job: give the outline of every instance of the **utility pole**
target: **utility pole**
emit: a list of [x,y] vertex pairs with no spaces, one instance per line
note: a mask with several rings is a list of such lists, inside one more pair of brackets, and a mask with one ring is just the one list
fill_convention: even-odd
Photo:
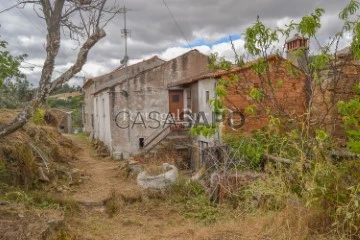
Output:
[[[124,37],[125,41],[125,55],[123,59],[121,60],[121,64],[124,64],[125,66],[125,71],[126,83],[127,87],[125,97],[126,95],[127,101],[127,106],[129,112],[129,101],[130,93],[129,95],[130,89],[129,83],[128,66],[128,61],[129,59],[127,45],[127,39],[130,34],[131,34],[131,30],[127,29],[126,18],[126,13],[129,11],[131,11],[131,9],[129,9],[124,6],[121,10],[121,14],[122,12],[124,16],[124,27],[125,28],[121,29],[122,36]],[[128,138],[130,141],[130,117],[128,120]]]

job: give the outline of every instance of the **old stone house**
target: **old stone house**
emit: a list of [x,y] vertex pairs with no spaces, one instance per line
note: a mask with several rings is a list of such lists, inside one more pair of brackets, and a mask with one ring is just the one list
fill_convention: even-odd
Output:
[[[122,66],[109,73],[103,75],[88,79],[83,85],[84,99],[84,130],[89,133],[93,133],[94,129],[94,93],[111,86],[126,79],[126,69]],[[129,78],[130,78],[141,72],[162,64],[166,61],[164,61],[155,56],[151,58],[138,63],[132,65],[127,68],[127,73]]]
[[[233,74],[238,75],[240,80],[230,86],[227,91],[226,106],[229,110],[245,113],[248,106],[254,104],[254,100],[249,96],[250,89],[260,87],[262,80],[253,68],[257,61],[248,63],[242,67],[235,67],[228,71],[220,70],[213,72],[208,70],[209,58],[196,50],[193,50],[167,62],[155,57],[130,66],[126,69],[120,68],[109,73],[89,80],[83,86],[85,97],[84,115],[85,123],[85,131],[92,133],[93,137],[104,142],[114,157],[123,158],[138,154],[146,150],[150,150],[167,138],[175,130],[185,130],[181,127],[172,125],[172,121],[187,121],[180,113],[187,111],[197,114],[201,112],[206,118],[208,124],[212,124],[214,120],[209,101],[216,97],[216,88],[218,80]],[[305,94],[306,81],[304,75],[297,66],[300,61],[292,57],[289,62],[276,54],[268,58],[270,69],[270,78],[275,88],[272,93],[278,107],[295,117],[305,113],[306,92]],[[263,111],[258,114],[246,116],[245,125],[238,131],[249,132],[263,126],[268,122]],[[193,140],[203,146],[208,146],[222,140],[219,134],[209,139],[199,136]],[[297,44],[288,43],[288,56],[294,50],[308,45],[306,41],[298,42],[298,38],[292,39]],[[289,73],[289,67],[295,70],[297,74]],[[172,113],[174,118],[169,117],[168,113]],[[281,87],[278,86],[281,79]]]
[[[156,57],[151,58],[125,68],[119,68],[107,74],[90,79],[84,84],[85,103],[84,107],[85,131],[92,133],[93,137],[104,142],[114,157],[119,158],[124,158],[146,152],[154,152],[166,142],[176,142],[172,147],[177,149],[179,144],[192,149],[192,164],[199,157],[202,149],[221,144],[221,134],[225,132],[243,133],[247,134],[268,124],[269,120],[269,111],[274,117],[286,115],[288,119],[296,119],[301,120],[310,115],[312,123],[317,124],[321,121],[324,126],[330,129],[341,129],[341,124],[334,125],[334,119],[339,120],[335,104],[329,109],[329,102],[335,102],[348,99],[353,95],[353,85],[359,82],[359,61],[353,61],[348,51],[339,53],[336,71],[333,66],[322,70],[318,74],[322,80],[321,84],[314,85],[301,69],[307,68],[304,64],[308,53],[308,41],[296,35],[286,43],[286,59],[278,55],[270,55],[266,60],[268,67],[268,71],[265,76],[256,70],[262,60],[258,59],[247,63],[240,67],[233,66],[229,71],[222,70],[208,71],[209,58],[196,50],[191,51],[169,61],[164,61]],[[221,123],[222,131],[211,138],[206,138],[202,136],[194,137],[185,144],[181,137],[189,138],[188,130],[183,126],[189,120],[181,113],[188,112],[195,114],[203,113],[206,118],[208,124],[212,124],[214,119],[209,100],[216,98],[216,90],[221,78],[226,84],[225,107],[231,112],[241,112],[245,118],[241,129],[235,129],[227,125],[226,120]],[[265,97],[260,101],[255,100],[249,93],[255,89],[262,90]],[[337,77],[333,78],[335,70]],[[308,103],[312,103],[310,110]]]
[[[93,137],[104,142],[114,157],[119,158],[124,158],[141,153],[144,149],[149,150],[155,147],[157,144],[174,131],[174,121],[181,120],[180,114],[188,103],[187,98],[182,88],[175,86],[169,86],[174,83],[183,81],[183,80],[208,71],[209,58],[196,50],[192,50],[172,60],[165,62],[156,57],[128,67],[126,75],[126,69],[120,69],[116,70],[111,73],[89,80],[83,86],[85,97],[85,105],[84,109],[85,119],[85,131],[92,133]],[[173,113],[175,117],[169,117],[169,113]]]

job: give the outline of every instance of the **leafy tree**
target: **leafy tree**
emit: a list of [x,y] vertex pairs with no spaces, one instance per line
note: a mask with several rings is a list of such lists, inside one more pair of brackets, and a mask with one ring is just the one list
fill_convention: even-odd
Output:
[[3,41],[0,41],[0,94],[0,108],[17,108],[22,107],[24,103],[30,100],[31,96],[30,84],[26,79],[25,75],[21,73],[20,66],[26,55],[16,56],[11,55],[7,49],[7,42]]
[[[333,139],[333,135],[338,119],[338,112],[342,114],[346,133],[348,137],[348,147],[351,152],[360,153],[360,86],[354,83],[356,95],[352,99],[339,102],[339,97],[336,90],[345,86],[339,84],[342,79],[342,66],[349,66],[350,61],[360,58],[360,16],[358,12],[360,5],[359,1],[351,0],[339,14],[339,18],[343,24],[342,28],[325,44],[320,44],[317,38],[321,25],[321,20],[324,10],[319,8],[312,13],[303,17],[298,23],[292,21],[284,29],[273,29],[266,26],[258,18],[254,25],[247,29],[245,33],[245,51],[254,59],[258,59],[251,69],[257,74],[264,84],[256,88],[250,88],[248,94],[254,101],[256,105],[247,110],[253,114],[256,108],[267,107],[271,101],[271,111],[266,111],[270,122],[265,128],[255,131],[252,135],[248,136],[225,134],[225,141],[232,149],[231,157],[225,162],[237,168],[250,168],[255,171],[263,167],[262,163],[273,160],[276,164],[267,164],[267,180],[256,181],[247,188],[240,191],[249,194],[248,198],[250,205],[255,195],[258,200],[256,208],[261,208],[273,210],[285,207],[290,199],[296,199],[311,212],[319,212],[326,220],[326,227],[323,232],[333,232],[337,239],[358,239],[360,235],[360,216],[359,199],[360,189],[359,160],[357,156],[355,160],[349,158],[353,154],[343,153],[344,148],[339,148]],[[273,91],[282,85],[283,80],[272,77],[269,73],[272,67],[267,60],[270,53],[277,53],[282,55],[284,50],[276,48],[279,39],[287,38],[295,31],[308,39],[319,51],[311,55],[303,55],[306,64],[301,67],[307,78],[309,93],[305,118],[295,121],[285,112],[272,96]],[[325,115],[331,120],[333,130],[323,128],[324,119],[314,123],[313,106],[316,90],[323,86],[320,72],[325,69],[330,73],[326,83],[330,82],[330,89],[325,89],[328,95],[322,96],[326,106]],[[339,62],[338,49],[341,41],[348,32],[352,35],[351,54]],[[297,75],[297,69],[291,69],[290,63],[287,73]],[[226,81],[219,80],[218,84],[226,87]],[[245,77],[239,76],[239,81],[247,81]],[[227,171],[225,164],[220,170]],[[277,115],[277,111],[285,113]],[[222,96],[227,96],[225,91]],[[299,55],[303,49],[299,49]],[[243,197],[240,201],[245,202]]]
[[7,45],[8,43],[6,41],[0,40],[0,87],[4,86],[4,82],[14,78],[22,79],[26,77],[21,73],[20,68],[21,63],[26,56],[27,55],[16,56],[12,56],[8,50],[7,49]]
[[62,93],[66,93],[77,92],[81,91],[81,87],[79,86],[71,86],[67,83],[64,84],[60,86],[55,89],[54,90],[51,95],[59,94]]
[[356,96],[352,99],[346,102],[342,101],[338,103],[339,112],[343,115],[343,120],[345,125],[345,129],[349,139],[348,143],[347,143],[350,150],[351,151],[355,153],[360,153],[360,85],[356,85],[355,88]]
[[[265,25],[258,17],[255,23],[245,30],[245,52],[242,54],[238,54],[233,46],[233,50],[235,54],[235,64],[240,67],[244,66],[244,60],[246,55],[251,59],[256,59],[251,66],[252,70],[256,73],[261,81],[260,86],[241,89],[248,92],[249,96],[253,99],[255,103],[247,108],[246,113],[255,114],[256,112],[269,113],[284,120],[292,118],[292,112],[286,110],[285,106],[274,97],[276,89],[281,88],[283,80],[277,76],[270,75],[271,67],[268,58],[270,54],[277,54],[281,56],[285,55],[285,48],[278,48],[280,39],[289,39],[291,34],[295,32],[300,33],[301,37],[308,38],[314,48],[319,48],[318,52],[311,54],[303,54],[308,49],[299,48],[296,53],[304,58],[304,65],[299,66],[306,77],[309,84],[308,88],[306,121],[305,128],[306,135],[310,138],[315,134],[316,129],[324,123],[326,117],[318,120],[317,125],[312,124],[312,119],[317,116],[312,115],[313,104],[315,95],[315,90],[322,81],[319,75],[320,71],[326,68],[332,71],[332,88],[338,88],[342,68],[338,64],[338,57],[336,53],[339,49],[339,44],[346,33],[351,33],[353,37],[351,45],[352,52],[355,58],[360,58],[360,29],[359,16],[357,12],[360,6],[359,2],[355,0],[351,0],[339,14],[339,18],[343,23],[341,29],[326,43],[321,45],[317,38],[318,32],[321,27],[321,17],[325,13],[324,9],[320,8],[315,9],[314,12],[305,16],[298,22],[291,21],[283,28],[272,28]],[[233,66],[215,54],[210,57],[211,63],[209,68],[213,70],[218,69],[228,70]],[[226,90],[229,86],[230,77],[224,81],[220,80],[217,83],[217,91],[221,89],[221,93],[213,100],[223,102],[226,98]],[[334,96],[330,96],[331,101],[326,104],[326,114],[337,110],[337,103]],[[288,73],[294,76],[298,76],[301,72],[296,68],[294,68],[292,64],[288,63],[286,69]],[[236,81],[240,81],[251,86],[251,81],[240,73],[237,77]],[[330,120],[334,126],[333,132],[339,121],[335,113]],[[194,133],[201,133],[202,131],[191,130]],[[334,91],[329,94],[335,95]],[[206,131],[207,136],[210,131]]]

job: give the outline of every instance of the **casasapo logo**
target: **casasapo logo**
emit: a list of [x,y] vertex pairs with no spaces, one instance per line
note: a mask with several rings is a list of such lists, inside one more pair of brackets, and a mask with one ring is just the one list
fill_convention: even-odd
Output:
[[145,128],[156,129],[160,128],[164,128],[169,125],[176,127],[190,128],[198,126],[198,125],[213,126],[221,122],[228,125],[234,130],[239,129],[244,125],[245,121],[245,117],[243,113],[239,111],[233,111],[229,110],[221,112],[220,114],[201,112],[194,113],[190,110],[186,109],[183,111],[177,111],[177,113],[163,113],[156,111],[146,112],[132,111],[125,109],[118,112],[115,117],[115,123],[120,129],[124,129],[133,128],[136,126],[141,126]]

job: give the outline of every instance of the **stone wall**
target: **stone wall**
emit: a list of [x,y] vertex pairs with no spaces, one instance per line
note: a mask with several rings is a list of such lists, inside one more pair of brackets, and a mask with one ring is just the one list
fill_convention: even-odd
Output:
[[[108,88],[126,79],[126,72],[124,68],[120,68],[109,73],[90,79],[85,83],[83,87],[84,95],[84,130],[89,133],[93,132],[94,128],[93,123],[94,125],[94,94],[99,91],[103,89]],[[128,76],[131,77],[136,75],[143,71],[147,70],[160,65],[164,63],[164,61],[155,56],[151,58],[138,63],[132,65],[127,68]]]
[[311,114],[312,124],[317,127],[319,126],[325,129],[330,133],[334,134],[335,137],[342,138],[345,136],[343,128],[342,119],[341,115],[338,114],[337,107],[337,103],[340,101],[347,101],[354,97],[355,94],[354,89],[355,84],[360,84],[360,60],[354,60],[348,49],[346,49],[337,53],[337,61],[327,68],[319,71],[317,79],[314,79],[313,85],[314,87],[313,102],[311,110]]
[[[156,111],[163,114],[164,118],[169,111],[168,88],[168,84],[180,81],[208,70],[209,60],[207,56],[202,54],[196,50],[187,53],[158,66],[144,71],[129,79],[129,85],[128,98],[121,91],[127,91],[127,81],[123,81],[109,90],[111,116],[110,121],[112,137],[112,151],[114,156],[127,158],[129,156],[138,154],[140,152],[139,143],[139,138],[147,138],[156,132],[161,131],[161,128],[151,128],[159,125],[153,120],[149,119],[148,114],[153,111]],[[130,123],[130,129],[122,129],[117,126],[115,120],[120,111],[128,109],[133,113],[140,112],[146,125],[136,123],[133,127],[133,122]],[[136,122],[142,122],[139,117]]]
[[95,85],[92,83],[83,88],[84,96],[84,103],[83,114],[84,124],[83,122],[85,132],[89,133],[93,132],[93,125],[94,105],[94,98],[92,94],[94,93],[95,89]]

